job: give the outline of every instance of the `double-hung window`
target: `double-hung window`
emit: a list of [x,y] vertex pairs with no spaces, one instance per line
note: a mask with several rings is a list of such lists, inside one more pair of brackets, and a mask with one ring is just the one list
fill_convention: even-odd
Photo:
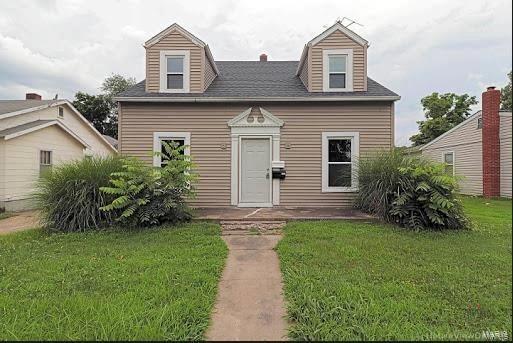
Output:
[[359,154],[359,132],[324,132],[322,135],[322,192],[349,192],[357,190],[357,168],[356,164]]
[[444,152],[443,155],[443,161],[445,164],[445,172],[449,175],[454,176],[455,172],[455,166],[454,164],[455,160],[454,156],[454,152],[450,151],[452,152]]
[[41,150],[39,156],[39,165],[40,163],[39,173],[40,177],[43,176],[48,173],[51,172],[52,166],[52,151],[47,151]]
[[325,92],[336,91],[353,91],[353,49],[338,49],[336,50],[323,50],[323,89]]
[[[175,147],[181,147],[185,146],[181,153],[186,155],[190,155],[190,132],[154,132],[154,152],[165,153],[163,142],[164,142]],[[161,155],[154,155],[153,165],[158,167],[165,166],[166,161]]]
[[180,93],[189,92],[189,68],[190,52],[187,50],[172,50],[168,51],[160,51],[160,92],[175,93]]

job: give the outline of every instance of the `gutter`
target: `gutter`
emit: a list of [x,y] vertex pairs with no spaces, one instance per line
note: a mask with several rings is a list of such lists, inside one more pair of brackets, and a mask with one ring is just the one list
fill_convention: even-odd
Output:
[[350,101],[359,101],[363,102],[368,101],[396,101],[402,98],[399,96],[346,96],[342,97],[252,97],[246,98],[212,97],[114,97],[113,100],[120,102],[171,102],[194,103],[205,103],[214,102],[218,103],[223,102],[289,102],[321,102]]

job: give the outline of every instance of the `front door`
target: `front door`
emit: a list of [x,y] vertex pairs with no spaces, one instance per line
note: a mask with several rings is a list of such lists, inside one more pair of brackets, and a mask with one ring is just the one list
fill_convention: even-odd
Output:
[[241,189],[240,198],[240,202],[248,204],[254,203],[256,206],[271,204],[270,193],[270,183],[271,179],[270,170],[270,140],[258,138],[243,138],[241,141],[241,178],[240,183]]

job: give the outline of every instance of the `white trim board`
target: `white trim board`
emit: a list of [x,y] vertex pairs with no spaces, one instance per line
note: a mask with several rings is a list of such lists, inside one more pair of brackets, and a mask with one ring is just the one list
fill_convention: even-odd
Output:
[[[160,50],[159,76],[160,80],[159,85],[159,93],[190,93],[190,50]],[[183,57],[183,87],[180,89],[167,89],[167,57],[174,57],[172,56]]]
[[[323,60],[323,92],[353,92],[353,49],[334,49],[332,50],[323,50],[322,56]],[[329,88],[329,77],[330,73],[329,68],[329,55],[346,55],[346,70],[345,72],[346,78],[345,82],[347,87],[343,88]]]
[[[161,139],[183,139],[185,147],[184,152],[185,155],[190,156],[191,134],[190,132],[153,132],[153,153],[157,152],[161,153]],[[154,154],[153,157],[153,166],[157,167],[161,167],[161,157]]]
[[[359,132],[322,132],[322,142],[321,146],[322,152],[322,164],[321,168],[322,170],[322,193],[337,192],[358,192],[358,178],[357,173],[355,170],[359,156]],[[329,152],[328,139],[352,139],[351,150],[351,168],[352,174],[351,187],[330,187],[328,184],[329,174],[328,176],[329,171],[328,160]]]
[[207,103],[230,102],[241,102],[246,103],[255,101],[268,102],[331,102],[335,101],[340,102],[346,102],[385,101],[396,101],[402,98],[399,96],[326,96],[322,97],[318,96],[308,96],[304,97],[239,97],[169,97],[115,97],[113,100],[123,102],[192,102]]
[[[227,124],[231,129],[231,205],[242,207],[262,207],[266,206],[279,205],[280,201],[280,179],[272,179],[272,161],[280,161],[280,128],[284,125],[283,121],[261,107],[260,112],[264,118],[264,122],[258,122],[255,117],[250,123],[247,119],[251,114],[252,109],[251,107],[230,120]],[[240,142],[241,138],[268,138],[270,139],[270,154],[271,162],[270,166],[271,188],[271,203],[266,205],[258,203],[248,204],[240,204]]]

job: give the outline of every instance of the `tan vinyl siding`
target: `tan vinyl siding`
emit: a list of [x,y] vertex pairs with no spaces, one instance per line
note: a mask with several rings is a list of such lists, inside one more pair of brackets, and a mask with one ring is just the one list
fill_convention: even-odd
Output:
[[500,156],[501,160],[500,163],[500,174],[501,172],[500,180],[501,196],[511,198],[512,196],[512,119],[511,115],[509,116],[501,115],[500,120]]
[[482,117],[478,115],[460,127],[422,151],[423,155],[436,162],[442,163],[443,153],[453,151],[455,160],[455,174],[461,177],[460,186],[460,192],[464,194],[475,195],[481,195],[483,186],[482,179],[482,130],[477,128],[477,120]]
[[216,74],[212,65],[209,59],[208,59],[205,54],[204,59],[205,66],[204,85],[204,91],[206,90],[215,78]]
[[311,47],[309,52],[310,62],[309,69],[310,87],[312,92],[323,92],[323,55],[322,51],[325,49],[353,49],[353,87],[354,91],[364,91],[366,86],[366,56],[365,48],[354,41],[341,32],[337,30],[316,45]]
[[261,106],[285,122],[281,132],[281,158],[286,164],[287,178],[281,182],[280,206],[338,206],[349,207],[354,197],[353,193],[321,193],[321,140],[323,131],[360,131],[360,151],[362,155],[372,150],[391,147],[391,103],[301,104],[178,104],[151,104],[123,103],[122,107],[120,148],[122,153],[136,156],[151,164],[150,152],[153,146],[153,131],[185,131],[191,133],[191,145],[190,150],[198,172],[197,197],[193,205],[201,207],[213,207],[230,206],[231,150],[230,130],[227,122],[248,108]]
[[310,54],[308,52],[307,54],[306,60],[304,63],[300,72],[300,74],[299,76],[301,80],[307,89],[308,91],[309,87],[309,81],[308,70],[309,62],[308,64],[309,59],[308,55]]
[[159,92],[160,84],[160,51],[165,50],[190,50],[190,93],[199,93],[203,92],[203,81],[202,60],[202,56],[204,53],[204,49],[198,46],[175,30],[151,47],[146,49],[146,90],[149,92]]

